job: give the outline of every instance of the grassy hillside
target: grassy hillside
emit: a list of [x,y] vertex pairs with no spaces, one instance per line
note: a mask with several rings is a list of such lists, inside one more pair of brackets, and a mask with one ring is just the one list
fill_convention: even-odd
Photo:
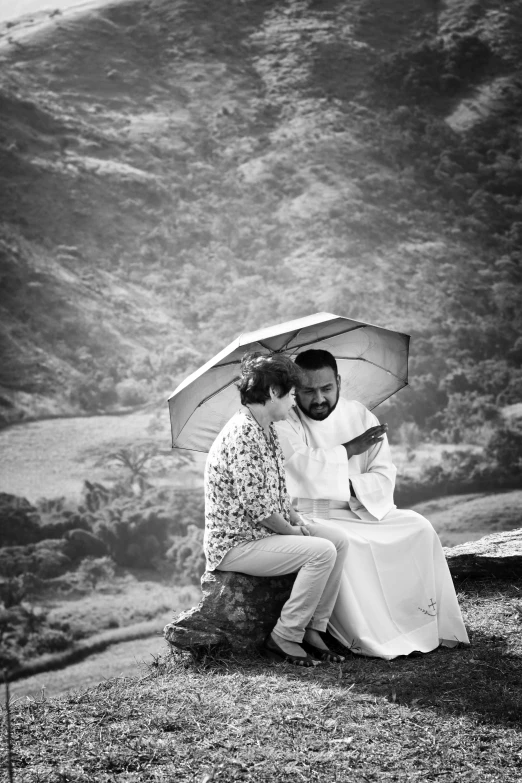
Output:
[[352,657],[342,665],[320,665],[311,670],[269,663],[258,657],[218,659],[207,657],[194,664],[183,658],[159,660],[138,678],[118,677],[90,689],[78,689],[59,699],[36,698],[17,702],[12,709],[13,757],[15,780],[50,782],[59,780],[140,781],[175,780],[181,783],[222,781],[342,783],[443,780],[449,783],[518,783],[522,761],[520,681],[519,584],[485,581],[465,583],[460,594],[465,619],[473,637],[472,648],[440,649],[426,656],[387,661]]
[[2,415],[5,422],[33,413],[105,409],[165,396],[181,377],[240,331],[324,309],[407,331],[413,334],[412,389],[401,394],[389,414],[456,439],[494,419],[498,406],[520,402],[520,193],[520,50],[521,14],[517,3],[501,8],[492,0],[441,6],[428,0],[321,0],[230,0],[226,2],[151,0],[53,16],[42,30],[25,36],[22,23],[1,31],[0,122],[0,271],[3,294],[0,314]]

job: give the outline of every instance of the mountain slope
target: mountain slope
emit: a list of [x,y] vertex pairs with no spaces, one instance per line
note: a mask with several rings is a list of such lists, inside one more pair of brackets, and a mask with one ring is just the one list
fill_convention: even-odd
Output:
[[[15,27],[4,33],[1,46],[0,177],[2,308],[0,314],[2,352],[6,357],[0,380],[5,422],[33,412],[103,408],[165,395],[184,373],[209,357],[239,331],[325,309],[413,333],[413,388],[394,402],[398,415],[428,427],[448,428],[475,399],[483,420],[485,408],[520,400],[520,236],[520,55],[513,41],[522,27],[519,9],[488,2],[440,5],[430,0],[306,0],[231,0],[227,3],[154,1],[121,4],[53,19],[53,24],[28,39]],[[483,109],[483,94],[501,84],[509,92]]]

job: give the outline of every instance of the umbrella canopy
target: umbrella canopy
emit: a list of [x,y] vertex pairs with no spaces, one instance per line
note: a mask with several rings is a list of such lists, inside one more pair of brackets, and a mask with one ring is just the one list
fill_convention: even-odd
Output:
[[212,359],[184,380],[168,399],[171,420],[173,447],[207,453],[220,430],[240,407],[239,393],[236,386],[239,376],[241,361],[246,352],[282,353],[292,358],[301,352],[310,349],[322,349],[330,351],[336,358],[342,380],[341,395],[348,399],[355,399],[371,409],[408,384],[408,335],[329,313],[319,313],[241,335]]

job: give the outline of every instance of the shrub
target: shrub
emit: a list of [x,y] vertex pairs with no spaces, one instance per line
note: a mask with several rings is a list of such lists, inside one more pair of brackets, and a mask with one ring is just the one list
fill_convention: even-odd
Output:
[[0,547],[23,545],[36,542],[41,538],[40,525],[40,519],[37,511],[26,499],[5,493],[0,493]]
[[45,540],[40,542],[23,547],[6,547],[0,548],[0,576],[10,578],[29,573],[43,579],[52,578],[66,573],[72,565],[71,559],[66,555],[67,541]]
[[398,432],[398,437],[400,442],[406,449],[407,453],[411,453],[420,445],[422,438],[421,430],[415,422],[403,422],[400,426]]
[[147,400],[148,396],[148,390],[146,384],[136,380],[130,379],[126,379],[116,384],[116,391],[120,404],[124,406],[133,406],[141,404]]
[[66,543],[60,540],[44,540],[36,544],[33,551],[34,565],[29,571],[44,579],[52,578],[63,574],[67,572],[71,566],[71,560],[66,553]]
[[0,599],[5,609],[10,609],[11,607],[19,605],[24,599],[27,593],[27,586],[23,575],[19,575],[17,576],[9,577],[1,581],[0,582]]
[[117,564],[122,566],[145,567],[153,565],[165,549],[168,538],[170,521],[162,507],[154,505],[142,507],[137,506],[135,498],[116,498],[99,513],[99,518],[95,525],[95,532],[105,543],[111,555]]
[[59,628],[47,627],[42,627],[39,632],[31,637],[24,651],[26,656],[41,655],[56,652],[61,652],[69,648],[72,642],[72,637],[70,632]]
[[113,560],[109,557],[101,557],[97,558],[91,557],[83,560],[75,571],[80,580],[89,584],[94,590],[98,583],[112,580],[115,573],[115,566]]
[[202,492],[174,492],[164,488],[158,489],[143,481],[137,495],[128,481],[122,481],[109,488],[101,484],[85,482],[84,491],[84,503],[79,508],[79,512],[90,521],[94,534],[103,541],[112,557],[119,566],[149,567],[165,556],[171,534],[183,534],[191,523],[204,524],[204,500]]
[[37,502],[36,507],[41,519],[40,529],[41,533],[40,539],[54,539],[61,538],[70,530],[77,529],[90,530],[88,520],[83,518],[79,512],[75,504],[67,501],[63,496],[58,498],[42,499]]
[[176,536],[166,554],[167,559],[173,563],[175,575],[191,583],[199,584],[200,579],[205,570],[206,563],[203,548],[203,541],[204,531],[194,525],[188,525],[186,536]]
[[522,430],[518,428],[513,428],[501,427],[494,432],[488,442],[486,451],[495,462],[499,469],[506,477],[520,477],[522,474]]
[[399,477],[394,498],[399,505],[411,504],[442,495],[519,488],[522,469],[522,430],[503,427],[493,432],[483,450],[475,451],[464,449],[443,452],[441,464],[428,466],[417,479]]
[[88,557],[101,557],[107,554],[107,546],[101,539],[85,529],[74,529],[67,532],[65,536],[68,545],[65,551],[67,555],[72,559],[81,560]]

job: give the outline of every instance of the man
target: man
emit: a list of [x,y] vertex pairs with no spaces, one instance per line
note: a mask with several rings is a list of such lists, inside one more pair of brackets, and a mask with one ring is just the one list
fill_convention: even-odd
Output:
[[296,394],[296,406],[286,420],[276,425],[284,454],[288,488],[294,507],[308,520],[320,523],[323,519],[342,528],[349,538],[349,553],[345,563],[342,585],[329,626],[330,633],[353,652],[390,659],[416,651],[429,652],[440,645],[455,646],[458,642],[469,643],[445,557],[437,535],[428,520],[413,511],[397,510],[393,500],[396,470],[392,462],[386,434],[388,428],[360,403],[340,398],[341,382],[334,357],[327,351],[310,350],[297,355],[296,362],[304,374],[304,384]]

